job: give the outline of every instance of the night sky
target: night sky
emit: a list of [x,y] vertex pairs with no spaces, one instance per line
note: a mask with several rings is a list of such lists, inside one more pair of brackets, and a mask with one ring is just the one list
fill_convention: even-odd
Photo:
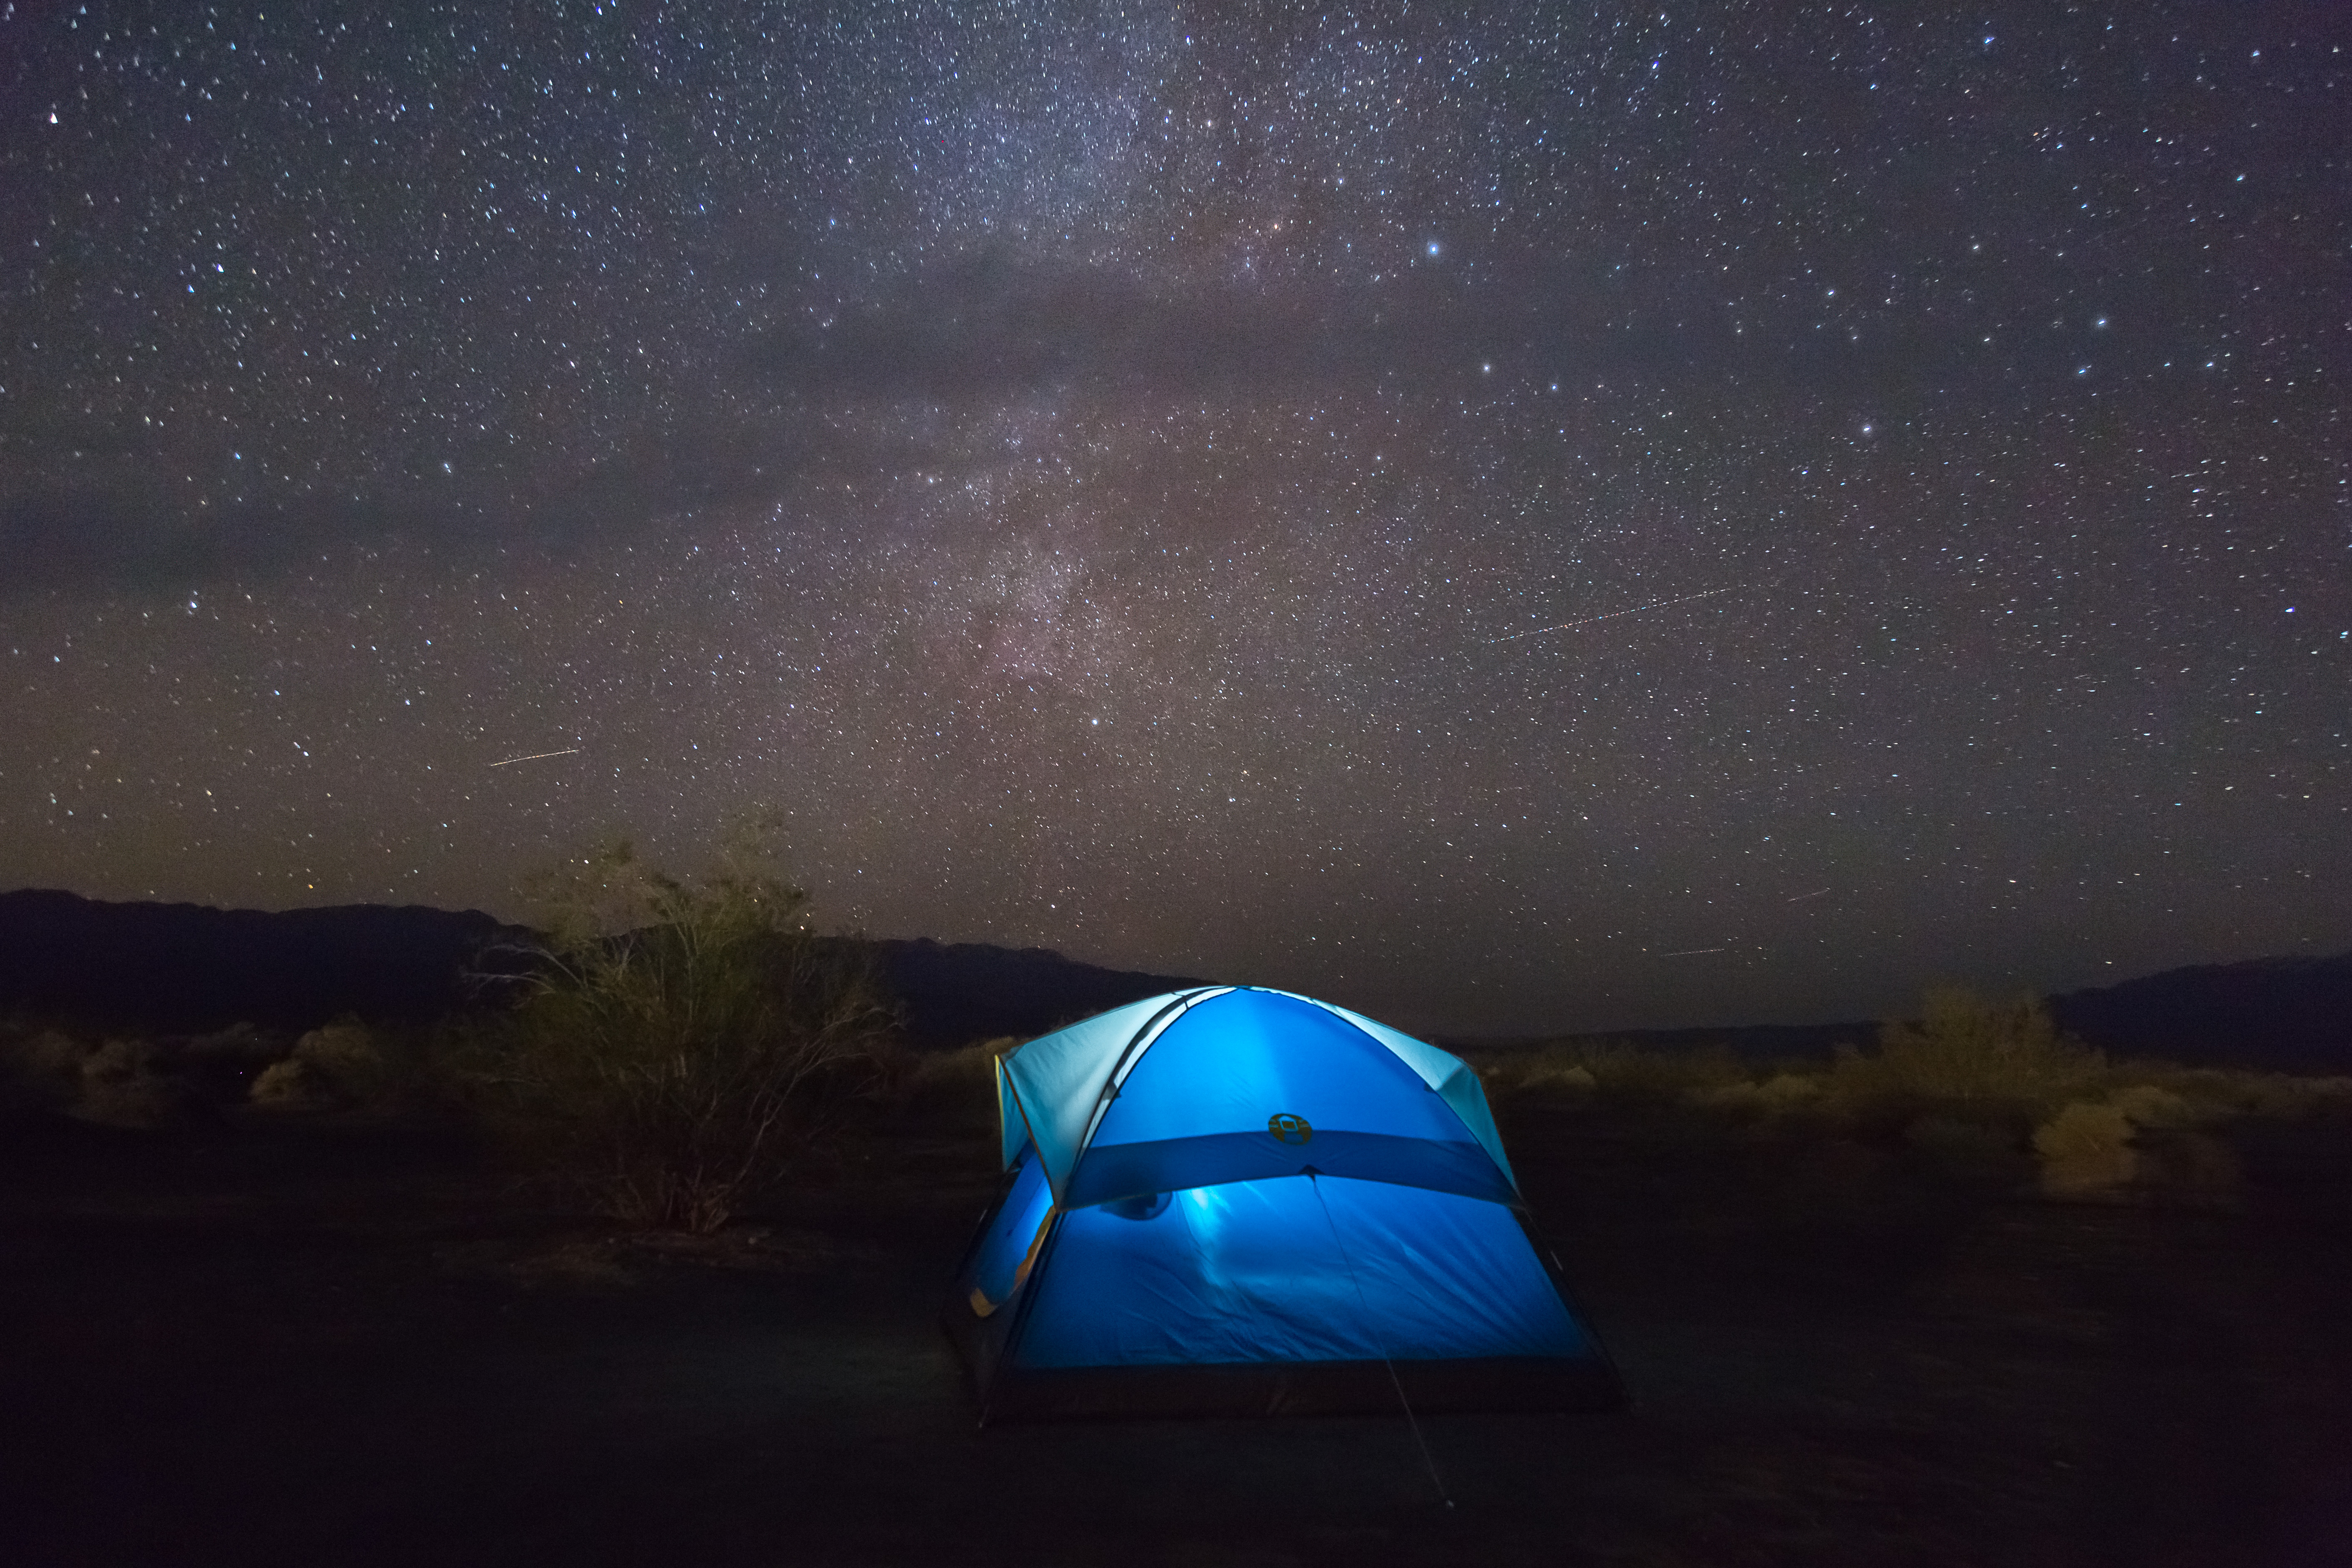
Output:
[[2343,6],[1388,5],[1317,15],[1259,6],[25,4],[0,25],[0,884],[259,907],[395,900],[526,913],[517,879],[617,828],[682,867],[747,809],[779,808],[821,920],[881,934],[1045,945],[1090,961],[1303,989],[1424,1030],[1521,1031],[1869,1016],[1942,977],[2002,991],[2100,984],[2175,963],[2352,948],[2352,55]]

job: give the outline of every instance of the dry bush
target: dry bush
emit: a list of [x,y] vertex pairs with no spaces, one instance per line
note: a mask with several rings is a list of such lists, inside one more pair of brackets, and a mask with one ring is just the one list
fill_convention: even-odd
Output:
[[2158,1085],[2143,1083],[2124,1087],[2112,1095],[2109,1101],[2137,1129],[2160,1130],[2189,1127],[2209,1118],[2210,1112],[2171,1089]]
[[1824,1090],[1820,1079],[1790,1071],[1780,1071],[1759,1082],[1743,1079],[1695,1091],[1692,1097],[1695,1103],[1750,1119],[1769,1119],[1814,1108]]
[[1490,1098],[1596,1095],[1628,1101],[1670,1103],[1745,1080],[1745,1070],[1727,1049],[1654,1050],[1615,1040],[1562,1042],[1499,1055],[1481,1071]]
[[2032,1144],[2041,1160],[2043,1189],[2054,1195],[2083,1196],[2110,1192],[2130,1183],[2137,1173],[2138,1155],[2133,1145],[2134,1124],[2122,1110],[2113,1104],[2079,1102],[2069,1104],[2033,1132]]
[[1603,1095],[1656,1101],[1673,1100],[1747,1080],[1747,1070],[1730,1051],[1718,1046],[1694,1049],[1654,1050],[1624,1047],[1597,1054],[1584,1064],[1595,1078],[1597,1090]]
[[1005,1037],[949,1051],[932,1053],[922,1057],[910,1078],[911,1085],[918,1089],[937,1089],[962,1099],[982,1094],[992,1110],[996,1081],[996,1063],[1023,1042],[1013,1037]]
[[1548,1067],[1549,1048],[1497,1051],[1473,1058],[1474,1067],[1491,1102],[1507,1100],[1529,1085],[1531,1079]]
[[1774,1075],[1758,1086],[1758,1093],[1768,1108],[1779,1110],[1791,1110],[1816,1102],[1823,1091],[1823,1085],[1819,1079],[1794,1072],[1783,1071]]
[[948,1051],[918,1055],[896,1085],[900,1110],[911,1120],[973,1131],[995,1126],[998,1110],[996,1075],[998,1059],[1024,1042],[1015,1037],[1004,1037]]
[[2287,1121],[2295,1121],[2352,1110],[2352,1077],[2305,1077],[2278,1073],[2235,1074],[2230,1099],[2232,1108],[2245,1114]]
[[1965,1110],[1969,1120],[2038,1119],[2048,1110],[2098,1088],[2108,1069],[2102,1055],[2059,1033],[2037,999],[2000,1005],[1961,988],[1937,988],[1927,993],[1917,1025],[1891,1021],[1884,1026],[1875,1053],[1840,1052],[1826,1084],[1830,1106],[1851,1120],[1906,1123],[1931,1110]]
[[1579,1072],[1597,1081],[1596,1066],[1606,1067],[1636,1054],[1638,1047],[1621,1039],[1560,1041],[1497,1054],[1487,1069],[1491,1080],[1507,1089],[1519,1083],[1538,1085],[1556,1081],[1563,1073]]
[[1578,1052],[1566,1047],[1547,1047],[1498,1053],[1475,1064],[1490,1103],[1501,1104],[1522,1097],[1540,1101],[1586,1096],[1597,1087],[1597,1080]]
[[2228,1204],[2243,1186],[2243,1170],[2236,1152],[2220,1138],[2203,1131],[2168,1130],[2137,1140],[2141,1144],[2137,1178],[2164,1191],[2171,1199],[2205,1204]]
[[2135,1083],[2116,1090],[2107,1102],[2131,1124],[2137,1158],[2132,1180],[2165,1201],[2228,1205],[2243,1184],[2240,1160],[2229,1144],[2205,1129],[2242,1114],[2236,1093],[2242,1077],[2210,1068],[2193,1072],[2157,1068],[2147,1073],[2165,1081]]
[[844,1100],[873,1083],[872,1052],[896,1025],[866,949],[814,937],[803,918],[807,895],[761,868],[765,845],[753,837],[702,880],[691,884],[641,865],[626,843],[617,843],[548,889],[551,930],[524,997],[508,1016],[473,1038],[461,1064],[478,1105],[538,1172],[578,1192],[615,1219],[636,1227],[712,1231],[782,1174],[806,1144],[835,1123]]
[[252,1085],[248,1097],[257,1104],[284,1108],[349,1107],[384,1100],[394,1085],[391,1065],[373,1036],[355,1018],[346,1016],[300,1036],[289,1056],[264,1069]]
[[9,1053],[12,1064],[26,1074],[65,1084],[79,1081],[83,1063],[93,1053],[91,1048],[54,1028],[43,1028],[13,1040]]
[[1580,1063],[1562,1068],[1550,1068],[1526,1081],[1526,1087],[1552,1089],[1574,1094],[1589,1093],[1598,1088],[1598,1079],[1590,1068]]
[[58,1111],[72,1106],[81,1094],[81,1068],[91,1049],[55,1028],[16,1027],[0,1037],[0,1112]]
[[247,1096],[255,1104],[273,1107],[305,1106],[316,1103],[319,1097],[302,1063],[289,1058],[268,1066],[256,1078]]
[[2216,1068],[2185,1068],[2164,1062],[2126,1061],[2114,1064],[2110,1079],[2117,1086],[2112,1098],[2143,1126],[2200,1127],[2252,1112],[2261,1075]]
[[80,1062],[79,1100],[71,1113],[84,1121],[117,1127],[152,1129],[186,1121],[202,1109],[190,1085],[162,1071],[159,1049],[148,1041],[111,1038]]
[[362,1089],[384,1070],[385,1059],[371,1032],[355,1018],[346,1016],[320,1028],[310,1030],[299,1038],[292,1056],[331,1080],[340,1082]]

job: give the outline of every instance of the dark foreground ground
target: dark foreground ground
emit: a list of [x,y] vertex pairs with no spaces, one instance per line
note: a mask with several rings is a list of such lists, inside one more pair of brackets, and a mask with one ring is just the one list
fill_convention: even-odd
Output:
[[1454,1508],[1444,1509],[1400,1419],[1193,1422],[981,1430],[931,1321],[944,1280],[991,1187],[982,1140],[904,1133],[715,1248],[616,1243],[580,1220],[530,1207],[446,1134],[279,1120],[171,1133],[114,1131],[60,1121],[6,1129],[0,1163],[0,1562],[1329,1564],[1408,1563],[2325,1564],[2352,1561],[2352,1211],[2335,1134],[2309,1130],[2245,1152],[2252,1181],[2232,1204],[2054,1204],[1935,1184],[1852,1145],[1739,1147],[1601,1113],[1559,1113],[1507,1127],[1524,1179],[1633,1389],[1635,1410],[1615,1417],[1442,1416],[1423,1424]]

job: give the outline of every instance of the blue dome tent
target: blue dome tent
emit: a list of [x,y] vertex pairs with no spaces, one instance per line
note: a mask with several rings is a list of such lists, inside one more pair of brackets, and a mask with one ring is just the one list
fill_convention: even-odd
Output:
[[1457,1058],[1340,1007],[1261,988],[1206,987],[1138,1001],[1027,1043],[998,1061],[1003,1187],[963,1260],[944,1319],[982,1402],[983,1418],[1164,1414],[1331,1412],[1423,1408],[1603,1409],[1622,1403],[1616,1374],[1526,1227],[1524,1205],[1477,1077]]

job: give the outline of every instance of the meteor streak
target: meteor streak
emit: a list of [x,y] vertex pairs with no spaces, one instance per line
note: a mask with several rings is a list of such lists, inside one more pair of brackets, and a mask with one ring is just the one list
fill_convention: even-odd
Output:
[[1491,645],[1553,632],[1572,629],[1601,621],[1648,610],[1679,605],[1739,590],[1747,584],[1738,584],[1629,607],[1542,628],[1538,628],[1489,640]]
[[500,767],[521,762],[577,753],[583,749],[575,747],[559,751],[512,757],[489,764],[492,767]]

